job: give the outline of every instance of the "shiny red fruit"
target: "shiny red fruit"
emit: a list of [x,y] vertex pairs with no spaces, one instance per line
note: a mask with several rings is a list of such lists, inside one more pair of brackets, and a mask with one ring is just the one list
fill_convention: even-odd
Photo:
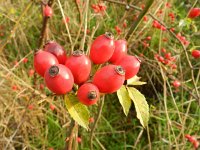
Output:
[[131,78],[137,74],[139,70],[141,61],[136,57],[135,56],[127,55],[125,56],[121,59],[115,63],[115,64],[119,65],[123,67],[125,71],[125,78],[126,80]]
[[153,37],[150,36],[146,37],[146,40],[150,41],[152,38]]
[[108,32],[107,32],[103,35],[101,35],[96,38],[93,42],[91,46],[90,53],[90,57],[92,61],[96,64],[102,64],[108,61],[112,56],[114,52],[115,46],[114,42],[114,38],[112,34]]
[[46,51],[53,54],[58,60],[60,64],[65,64],[65,63],[67,59],[66,51],[65,51],[63,47],[56,42],[52,41],[50,41],[46,43],[44,47],[44,51]]
[[175,88],[176,88],[180,87],[181,83],[177,80],[174,80],[176,81],[172,81],[174,82],[172,83]]
[[195,149],[199,149],[198,148],[200,144],[199,141],[195,140],[197,141],[194,141],[193,145]]
[[13,91],[15,91],[19,89],[16,85],[13,85],[12,88]]
[[200,50],[193,50],[192,52],[192,56],[195,58],[200,58]]
[[49,104],[51,105],[49,106],[52,111],[54,111],[55,107],[53,104]]
[[35,70],[31,69],[30,69],[28,73],[30,78],[31,77],[34,75]]
[[27,63],[28,62],[28,58],[23,58],[22,62],[23,60],[23,63]]
[[196,17],[200,16],[200,8],[192,8],[189,13],[188,17],[191,18],[196,18]]
[[40,87],[40,90],[44,90],[45,86],[45,85],[41,83],[39,87]]
[[69,57],[66,62],[65,65],[66,66],[70,69],[74,77],[74,82],[79,85],[85,82],[89,77],[91,69],[91,62],[89,58],[85,55],[84,55],[83,51],[79,50],[77,50],[73,52],[72,56]]
[[35,54],[34,59],[34,67],[37,73],[42,76],[44,77],[45,72],[49,67],[53,65],[58,64],[58,61],[56,57],[52,54],[45,51],[40,50]]
[[71,91],[72,88],[74,83],[74,79],[72,74],[70,70],[65,66],[61,64],[57,64],[57,65],[52,66],[45,72],[45,76],[44,77],[47,88],[56,94],[65,94],[70,91]]
[[43,13],[45,17],[51,17],[53,14],[52,8],[47,5],[44,7]]
[[81,143],[82,140],[81,137],[77,137],[77,142],[80,143]]
[[31,103],[28,107],[29,110],[32,110],[34,107],[33,103],[32,105]]
[[164,53],[166,53],[166,49],[164,48],[163,48],[160,50]]
[[161,56],[159,56],[158,59],[159,62],[163,63],[164,62],[164,58]]
[[113,63],[121,59],[127,52],[127,42],[124,40],[117,40],[114,42],[115,46],[114,52],[112,56],[109,60],[109,62]]
[[95,123],[93,122],[95,121],[93,117],[91,117],[90,119],[89,117],[89,122],[91,123]]
[[89,106],[90,105],[96,104],[96,103],[99,98],[99,94],[100,96],[98,88],[93,84],[91,83],[86,83],[82,85],[78,90],[78,91],[77,95],[80,102],[84,104]]
[[124,70],[121,66],[113,65],[108,65],[98,70],[95,74],[93,80],[93,82],[98,88],[101,93],[112,93],[117,91],[123,84],[125,80],[125,74]]
[[171,59],[171,53],[170,52],[165,54],[165,58],[169,60]]

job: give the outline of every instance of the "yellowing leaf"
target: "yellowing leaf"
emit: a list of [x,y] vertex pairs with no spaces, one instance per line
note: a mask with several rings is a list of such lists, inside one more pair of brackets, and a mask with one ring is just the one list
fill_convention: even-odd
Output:
[[126,116],[128,115],[129,110],[131,106],[131,100],[129,96],[129,94],[125,86],[123,85],[117,92],[117,94],[119,101],[123,108],[123,110]]
[[128,87],[128,90],[130,98],[133,100],[136,110],[137,114],[137,118],[141,121],[140,122],[144,128],[148,125],[149,115],[149,107],[145,98],[143,94],[142,94],[136,89],[132,87]]
[[89,116],[89,112],[86,106],[80,103],[75,95],[71,94],[67,94],[69,95],[65,95],[64,100],[65,100],[65,104],[68,111],[71,116],[78,124],[87,129],[88,129],[89,120],[90,114]]
[[132,78],[127,80],[127,85],[142,85],[147,83],[145,82],[139,81],[140,77],[136,76],[132,77]]

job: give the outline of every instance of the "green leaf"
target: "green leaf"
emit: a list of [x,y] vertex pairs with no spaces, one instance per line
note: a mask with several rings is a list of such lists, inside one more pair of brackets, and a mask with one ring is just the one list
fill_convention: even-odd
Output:
[[147,83],[145,82],[139,81],[140,77],[136,76],[132,77],[132,78],[127,80],[127,85],[142,85]]
[[89,119],[90,115],[88,110],[86,106],[80,103],[77,97],[73,94],[67,94],[69,95],[65,95],[64,100],[65,100],[65,104],[68,111],[71,116],[78,124],[87,129],[88,129]]
[[144,128],[148,125],[149,115],[149,107],[145,98],[143,94],[142,94],[136,89],[132,87],[128,87],[128,90],[130,98],[133,100],[136,110],[137,114],[137,118],[141,121],[140,122]]
[[129,110],[131,106],[131,100],[129,96],[129,94],[125,86],[123,85],[117,92],[117,94],[119,101],[123,108],[123,110],[126,116],[128,115]]

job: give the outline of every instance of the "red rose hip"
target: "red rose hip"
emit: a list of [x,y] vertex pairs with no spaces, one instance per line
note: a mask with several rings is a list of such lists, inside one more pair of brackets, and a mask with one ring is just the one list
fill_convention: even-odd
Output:
[[49,67],[53,65],[58,64],[58,61],[54,55],[45,51],[39,50],[34,56],[34,67],[35,69],[38,74],[44,77],[45,72]]
[[74,83],[74,79],[72,74],[70,70],[65,66],[61,64],[57,64],[57,65],[52,66],[45,72],[45,76],[44,77],[47,88],[56,94],[65,94],[70,91],[71,91],[72,88]]
[[66,62],[65,65],[66,66],[70,69],[74,77],[74,82],[79,85],[86,81],[89,77],[91,69],[91,62],[89,58],[85,55],[84,55],[83,51],[79,50],[77,50],[73,52],[72,56],[69,57]]
[[95,84],[98,88],[101,93],[112,93],[117,91],[123,84],[125,80],[125,74],[124,69],[120,66],[112,65],[108,65],[98,70],[95,74],[93,80],[93,84]]
[[165,58],[169,60],[171,59],[171,53],[170,52],[165,54]]
[[141,63],[139,59],[137,57],[129,55],[127,55],[125,56],[114,64],[119,65],[123,67],[125,71],[125,78],[126,80],[131,78],[137,74],[139,70],[140,66],[140,62]]
[[110,59],[114,52],[115,47],[114,42],[114,38],[112,34],[108,32],[107,32],[103,35],[101,35],[96,38],[93,42],[90,49],[90,57],[92,61],[96,64],[102,64],[106,62]]
[[44,7],[43,13],[45,17],[51,17],[53,14],[52,8],[47,5]]
[[44,46],[44,51],[46,51],[53,54],[58,60],[60,64],[65,64],[66,60],[67,60],[67,56],[65,51],[63,47],[56,42],[52,41],[47,42]]
[[196,18],[196,17],[200,16],[200,8],[192,8],[189,13],[188,17],[191,18]]
[[195,58],[200,58],[200,50],[193,50],[192,52],[192,56]]
[[178,80],[176,80],[172,82],[172,85],[175,87],[173,88],[178,88],[181,84]]
[[77,95],[80,102],[86,105],[92,105],[96,103],[99,98],[99,91],[98,89],[94,84],[90,83],[86,83],[82,85],[78,90],[78,91]]
[[115,47],[114,52],[112,56],[109,60],[109,62],[113,63],[121,59],[127,52],[127,42],[124,40],[117,40],[113,43],[115,43]]

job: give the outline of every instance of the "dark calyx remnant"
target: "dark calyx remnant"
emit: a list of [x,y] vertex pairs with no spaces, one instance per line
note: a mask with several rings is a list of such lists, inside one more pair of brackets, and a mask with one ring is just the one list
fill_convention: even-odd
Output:
[[55,77],[59,72],[59,70],[58,66],[51,66],[49,70],[49,74],[51,77]]
[[93,100],[97,98],[97,96],[96,91],[90,91],[88,94],[88,99]]
[[75,50],[72,54],[74,56],[78,56],[76,57],[83,55],[84,54],[83,50]]
[[122,66],[116,66],[115,71],[120,75],[125,75],[125,71]]

